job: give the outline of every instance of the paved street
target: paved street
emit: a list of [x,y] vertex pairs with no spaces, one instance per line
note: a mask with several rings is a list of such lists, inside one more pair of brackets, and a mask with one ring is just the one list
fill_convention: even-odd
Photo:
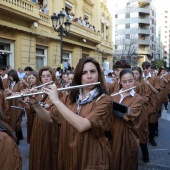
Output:
[[[159,136],[155,138],[156,141],[158,145],[159,146],[155,147],[152,146],[148,143],[149,152],[150,156],[150,162],[146,164],[144,162],[143,164],[142,158],[141,151],[139,151],[139,165],[138,170],[170,170],[170,103],[168,106],[168,111],[164,110],[163,109],[162,116],[159,120]],[[24,140],[20,141],[20,143],[19,147],[22,154],[23,160],[23,170],[28,170],[28,162],[29,146],[26,141],[26,117],[24,117],[23,120],[22,125],[24,136]]]

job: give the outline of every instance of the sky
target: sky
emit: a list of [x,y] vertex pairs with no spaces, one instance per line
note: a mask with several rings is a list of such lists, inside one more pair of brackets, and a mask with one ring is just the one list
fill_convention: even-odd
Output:
[[[169,7],[170,10],[170,7],[168,2],[170,2],[169,0],[168,0],[152,0],[154,3],[154,5],[159,12],[162,8],[167,7]],[[115,5],[114,4],[118,2],[121,3],[125,1],[126,0],[107,0],[107,3],[109,10],[111,14],[111,16],[114,12]]]

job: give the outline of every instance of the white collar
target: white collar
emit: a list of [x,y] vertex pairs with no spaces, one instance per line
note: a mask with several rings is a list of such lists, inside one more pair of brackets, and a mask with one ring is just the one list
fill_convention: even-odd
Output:
[[144,74],[144,72],[142,75],[144,79],[145,80],[146,80],[150,77],[152,77],[150,71],[149,73],[146,77]]
[[95,92],[97,88],[95,88],[92,90],[88,93],[87,93],[85,98],[82,102],[82,89],[79,90],[79,99],[82,103],[85,99],[86,100],[92,96]]
[[1,78],[2,80],[8,78],[8,75],[6,73],[5,76],[2,77],[1,75]]
[[[131,89],[130,92],[126,96],[131,96],[134,97],[135,94],[136,92],[134,91],[134,89]],[[122,88],[119,92],[122,92],[123,90]],[[123,96],[123,93],[120,93],[121,96]],[[125,96],[124,97],[125,97]]]

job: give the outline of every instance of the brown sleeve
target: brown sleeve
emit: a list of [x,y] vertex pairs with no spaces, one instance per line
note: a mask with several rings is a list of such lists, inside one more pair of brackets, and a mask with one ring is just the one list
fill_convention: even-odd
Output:
[[111,129],[112,119],[112,98],[110,96],[106,95],[104,95],[98,100],[96,100],[95,106],[90,113],[85,116],[85,118],[86,118],[90,121],[93,133],[97,139],[102,136],[103,136],[105,131],[109,131]]
[[22,168],[22,161],[21,154],[18,147],[12,138],[8,136],[9,135],[4,132],[0,132],[0,169],[3,170],[21,170]]
[[[62,115],[60,114],[56,106],[54,105],[52,105],[49,110],[50,115],[52,120],[57,123],[60,124],[61,124],[61,120],[63,119]],[[67,95],[63,96],[60,100],[61,102],[65,104],[67,100],[68,96],[69,95]]]
[[128,120],[134,121],[138,116],[139,118],[139,114],[140,115],[143,102],[143,100],[141,96],[140,95],[136,95],[136,96],[133,101],[129,107],[130,107],[130,113],[127,115],[126,116],[130,119]]
[[153,79],[153,87],[158,90],[161,88],[161,82],[160,77],[156,76],[154,76]]

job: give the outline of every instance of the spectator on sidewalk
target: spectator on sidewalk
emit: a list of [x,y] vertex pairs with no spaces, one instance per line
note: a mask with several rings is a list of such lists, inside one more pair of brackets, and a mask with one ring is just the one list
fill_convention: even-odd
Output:
[[26,73],[24,72],[22,68],[18,68],[18,72],[17,72],[19,79],[23,79]]

